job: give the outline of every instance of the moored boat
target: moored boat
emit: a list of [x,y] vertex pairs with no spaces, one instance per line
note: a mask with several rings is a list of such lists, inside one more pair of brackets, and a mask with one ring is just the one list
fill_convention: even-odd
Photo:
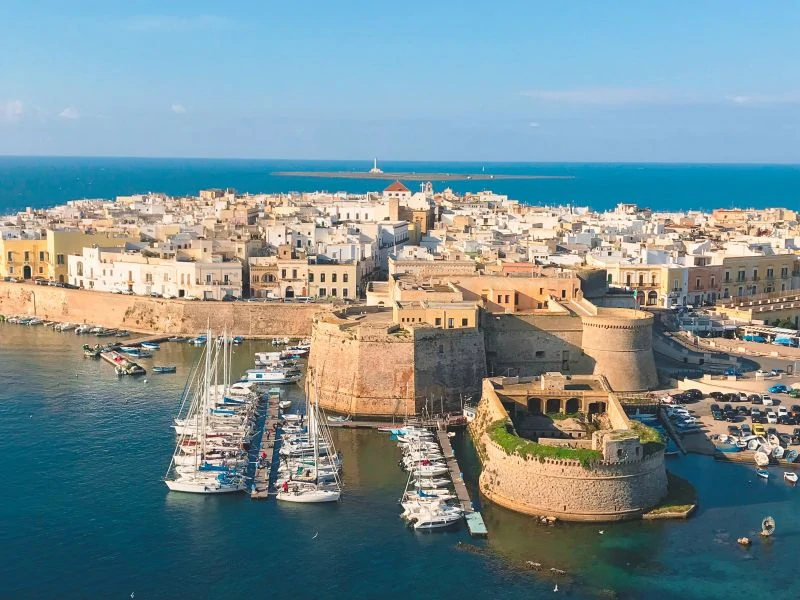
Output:
[[798,476],[795,472],[785,471],[784,474],[784,479],[789,482],[793,484],[796,484],[798,480]]
[[166,366],[154,366],[152,370],[155,373],[176,373],[176,366],[172,365]]
[[769,473],[766,469],[758,468],[756,471],[757,476],[764,479],[768,479],[769,477]]

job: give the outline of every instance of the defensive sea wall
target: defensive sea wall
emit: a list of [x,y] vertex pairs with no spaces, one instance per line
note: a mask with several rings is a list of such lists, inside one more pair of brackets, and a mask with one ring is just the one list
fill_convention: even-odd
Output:
[[427,406],[434,412],[460,409],[462,399],[478,394],[481,380],[486,374],[484,336],[477,328],[448,330],[419,325],[400,326],[390,322],[390,312],[363,319],[362,307],[349,311],[338,311],[315,317],[312,334],[312,350],[309,360],[309,375],[315,384],[321,405],[327,409],[354,416],[378,418],[402,417],[421,412]]
[[491,387],[491,382],[486,380],[475,418],[469,427],[482,463],[479,485],[481,492],[490,500],[511,510],[525,514],[554,516],[567,521],[613,521],[637,518],[656,505],[667,493],[667,482],[663,450],[659,450],[641,458],[633,457],[615,461],[604,459],[584,467],[580,461],[521,456],[509,453],[490,438],[488,431],[495,422],[508,420],[507,411]]
[[173,299],[169,300],[17,283],[0,282],[0,315],[35,315],[44,319],[78,323],[87,323],[148,333],[164,333],[180,335],[194,335],[206,329],[209,323],[215,329],[226,327],[231,334],[258,337],[281,336],[306,337],[310,335],[313,315],[331,308],[326,304],[304,304],[188,301]]

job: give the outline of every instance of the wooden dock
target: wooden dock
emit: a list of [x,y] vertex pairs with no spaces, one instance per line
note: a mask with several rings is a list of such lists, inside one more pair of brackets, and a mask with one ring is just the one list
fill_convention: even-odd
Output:
[[266,395],[266,413],[257,456],[260,457],[262,453],[266,453],[270,464],[263,466],[256,466],[253,483],[251,487],[250,495],[251,499],[258,500],[268,499],[270,492],[270,484],[272,480],[273,469],[277,469],[280,460],[277,455],[280,430],[277,426],[279,421],[280,411],[278,404],[279,399],[271,399]]
[[471,535],[475,537],[486,537],[488,533],[480,512],[475,510],[463,479],[463,475],[454,454],[447,431],[443,429],[437,429],[438,440],[443,452],[457,496],[465,517],[468,529]]

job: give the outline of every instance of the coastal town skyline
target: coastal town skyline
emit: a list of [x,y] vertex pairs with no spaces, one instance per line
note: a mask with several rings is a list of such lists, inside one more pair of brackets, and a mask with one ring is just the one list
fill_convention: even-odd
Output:
[[225,7],[205,1],[167,11],[155,2],[139,3],[136,8],[106,6],[75,13],[56,2],[17,3],[7,11],[9,28],[0,43],[0,52],[16,59],[4,66],[0,106],[0,155],[354,158],[376,156],[389,160],[730,162],[793,163],[800,161],[796,112],[800,91],[789,83],[797,78],[797,67],[783,58],[800,50],[796,37],[797,14],[788,7],[772,7],[767,15],[759,6],[728,7],[712,2],[666,10],[627,1],[608,8],[584,2],[570,8],[538,3],[504,2],[489,12],[468,4],[407,4],[402,12],[389,14],[381,5],[346,7],[315,3],[301,10],[292,5]]

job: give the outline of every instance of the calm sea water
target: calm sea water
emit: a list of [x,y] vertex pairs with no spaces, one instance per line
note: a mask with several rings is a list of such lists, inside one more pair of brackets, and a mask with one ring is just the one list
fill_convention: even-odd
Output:
[[[441,190],[448,186],[459,192],[490,189],[530,204],[570,204],[605,210],[621,202],[630,202],[660,210],[736,207],[798,206],[800,198],[800,166],[779,165],[574,164],[381,162],[384,171],[447,172],[478,172],[533,175],[569,175],[574,179],[554,180],[513,180],[433,182],[435,189]],[[329,179],[273,176],[274,171],[364,171],[371,167],[370,162],[338,161],[216,160],[184,159],[4,157],[0,157],[0,215],[27,207],[46,207],[79,198],[110,198],[121,195],[152,191],[173,194],[195,194],[200,189],[212,187],[232,187],[245,192],[313,191],[317,190],[363,192],[381,189],[389,182],[352,179]],[[409,187],[416,190],[419,183],[410,181]]]
[[[664,598],[800,598],[795,569],[800,542],[799,489],[791,489],[777,477],[766,483],[756,478],[750,467],[717,464],[704,457],[682,457],[670,462],[670,470],[695,482],[701,497],[700,512],[689,521],[603,525],[565,525],[544,529],[526,518],[492,506],[483,506],[490,539],[476,542],[464,531],[419,535],[403,528],[396,501],[406,479],[396,465],[398,450],[383,434],[371,431],[336,431],[337,441],[345,456],[345,499],[330,506],[288,506],[275,501],[253,502],[247,496],[207,497],[169,493],[161,480],[175,442],[169,426],[196,348],[166,343],[153,360],[180,365],[177,375],[149,375],[146,384],[140,379],[118,379],[106,363],[81,358],[82,336],[0,323],[0,430],[5,468],[0,518],[0,598],[130,598],[216,598],[277,597],[300,598],[539,598],[553,595],[554,580],[523,568],[527,559],[566,570],[557,598]],[[734,540],[743,534],[754,536],[763,515],[774,515],[778,530],[773,539],[742,550]],[[455,445],[468,481],[474,487],[477,468],[470,442],[458,437]],[[266,349],[254,341],[236,349],[234,368],[247,369],[254,351]],[[457,541],[476,544],[476,553],[456,549]],[[299,386],[291,394],[300,401]]]

